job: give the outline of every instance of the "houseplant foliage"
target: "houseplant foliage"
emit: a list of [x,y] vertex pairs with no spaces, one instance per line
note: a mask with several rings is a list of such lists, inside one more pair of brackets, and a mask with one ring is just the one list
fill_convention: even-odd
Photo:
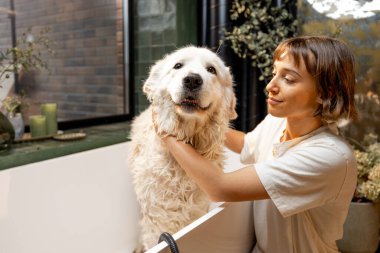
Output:
[[371,93],[366,94],[358,94],[355,96],[355,100],[360,116],[360,121],[350,123],[347,127],[344,132],[345,137],[353,144],[355,150],[354,150],[357,161],[358,175],[358,183],[354,198],[354,201],[367,202],[380,202],[380,146],[378,132],[379,134],[380,118],[380,101],[378,95]]
[[355,101],[359,114],[359,120],[354,122],[349,123],[340,127],[340,133],[352,144],[357,162],[358,180],[353,202],[380,202],[380,144],[379,140],[380,108],[380,101],[378,95],[371,93],[368,94],[355,94]]
[[[380,198],[380,143],[376,141],[371,144],[365,147],[364,151],[354,150],[357,161],[358,177],[358,181],[357,188],[355,193],[354,200],[359,201],[364,201],[379,202]],[[376,134],[371,138],[377,139]]]
[[8,96],[2,101],[2,105],[3,109],[5,112],[6,116],[11,123],[15,132],[15,139],[21,139],[24,133],[25,126],[23,118],[22,113],[28,106],[28,102],[26,102],[25,97],[25,93],[20,91],[20,95],[16,95]]
[[297,28],[297,20],[287,8],[293,3],[289,0],[284,0],[281,6],[274,6],[271,0],[250,1],[248,0],[233,0],[230,18],[235,21],[238,25],[232,27],[230,31],[225,31],[225,36],[224,41],[229,43],[234,52],[241,58],[251,58],[253,67],[257,67],[260,71],[259,80],[269,81],[272,75],[273,53],[279,42],[296,34]]
[[[49,45],[50,43],[47,33],[49,32],[49,28],[42,28],[36,36],[32,36],[32,30],[30,27],[26,32],[22,33],[21,38],[17,41],[15,46],[0,51],[0,89],[4,88],[3,85],[6,79],[10,78],[12,74],[24,73],[38,69],[47,69],[47,64],[43,57],[47,54],[52,54],[53,52]],[[20,112],[26,104],[23,102],[25,94],[23,90],[21,95],[8,95],[1,103],[0,118],[0,152],[6,150],[10,149],[11,144],[15,137],[15,133],[12,125],[7,117],[8,116]],[[2,111],[5,111],[7,115],[4,115]]]
[[2,101],[2,106],[7,115],[7,116],[11,116],[17,114],[15,113],[20,113],[28,107],[28,103],[25,100],[25,93],[21,91],[20,95],[16,95],[8,96]]
[[51,30],[48,28],[42,28],[36,36],[32,36],[32,30],[30,27],[27,31],[22,33],[21,39],[16,42],[16,46],[8,48],[0,52],[0,87],[5,78],[9,78],[11,74],[16,73],[21,73],[19,71],[28,72],[34,69],[47,69],[47,64],[43,57],[45,52],[51,54],[54,52],[50,47],[50,41],[46,34]]

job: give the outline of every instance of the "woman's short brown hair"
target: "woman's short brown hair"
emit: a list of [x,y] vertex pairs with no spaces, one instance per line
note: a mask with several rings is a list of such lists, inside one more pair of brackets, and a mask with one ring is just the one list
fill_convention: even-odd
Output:
[[349,47],[341,41],[336,39],[324,36],[303,36],[288,39],[279,44],[274,53],[274,60],[279,60],[281,55],[286,52],[293,57],[297,68],[302,58],[307,70],[315,79],[317,84],[317,91],[320,95],[322,101],[320,106],[315,113],[315,115],[320,115],[323,121],[328,123],[335,122],[343,118],[355,120],[357,116],[354,99],[355,87],[355,62],[353,54]]

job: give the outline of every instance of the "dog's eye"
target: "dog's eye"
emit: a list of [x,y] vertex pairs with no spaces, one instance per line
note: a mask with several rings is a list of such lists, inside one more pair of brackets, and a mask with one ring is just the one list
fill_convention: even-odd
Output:
[[208,68],[207,66],[207,71],[212,74],[216,75],[216,69],[214,67],[210,66]]
[[181,63],[176,63],[173,68],[175,69],[179,69],[183,67],[183,64]]

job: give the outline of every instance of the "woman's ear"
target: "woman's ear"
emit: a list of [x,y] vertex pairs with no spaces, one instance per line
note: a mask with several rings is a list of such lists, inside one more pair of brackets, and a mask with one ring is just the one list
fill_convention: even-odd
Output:
[[321,87],[320,89],[317,89],[316,91],[317,95],[316,93],[316,99],[315,101],[319,104],[323,104],[322,96],[323,96],[324,91]]
[[323,104],[321,103],[323,102],[320,95],[316,98],[316,102],[319,104]]

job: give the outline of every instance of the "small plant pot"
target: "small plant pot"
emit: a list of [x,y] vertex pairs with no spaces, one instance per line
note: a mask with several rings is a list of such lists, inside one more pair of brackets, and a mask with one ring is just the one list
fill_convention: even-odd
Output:
[[351,202],[349,212],[346,220],[344,226],[344,231],[343,238],[337,242],[339,250],[343,253],[375,253],[378,247],[379,243],[379,220],[380,204],[357,202]]
[[24,129],[25,127],[23,119],[21,113],[15,113],[17,114],[13,114],[9,116],[8,117],[10,122],[13,126],[15,133],[15,139],[21,139],[24,133]]

